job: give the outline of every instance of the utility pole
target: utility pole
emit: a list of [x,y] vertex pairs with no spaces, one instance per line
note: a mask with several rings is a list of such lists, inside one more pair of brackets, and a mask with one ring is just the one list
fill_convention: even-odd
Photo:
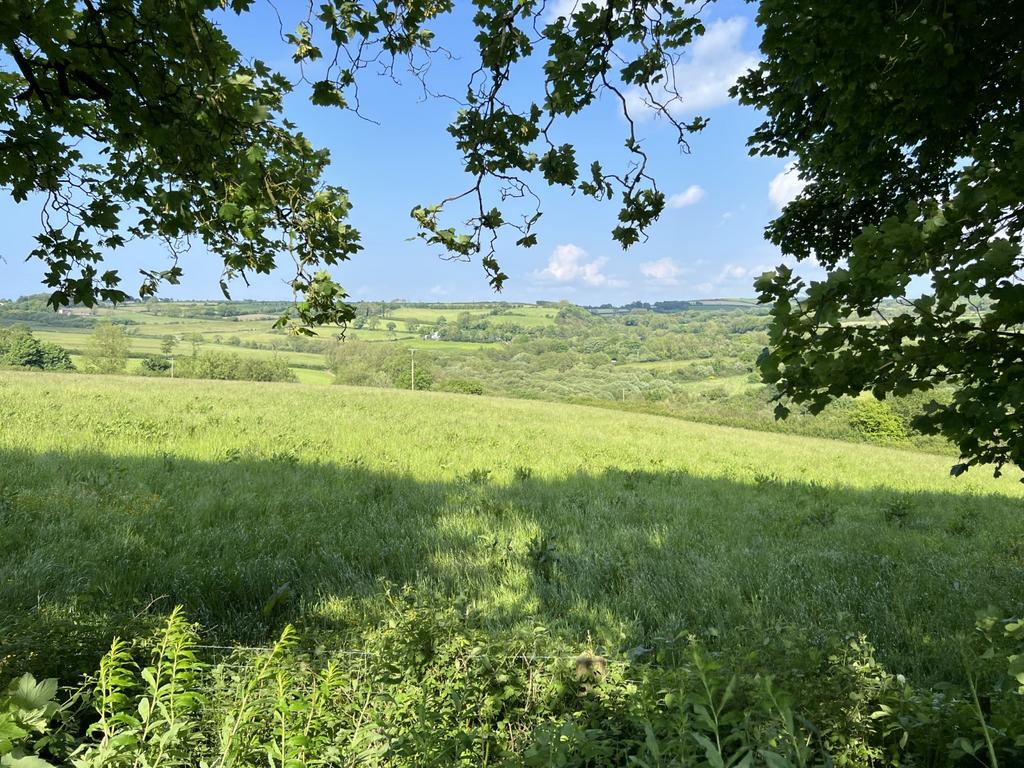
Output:
[[171,367],[170,372],[170,376],[173,380],[174,376],[174,365],[175,357],[171,355],[170,359]]
[[415,351],[417,350],[410,348],[411,358],[411,390],[415,391]]

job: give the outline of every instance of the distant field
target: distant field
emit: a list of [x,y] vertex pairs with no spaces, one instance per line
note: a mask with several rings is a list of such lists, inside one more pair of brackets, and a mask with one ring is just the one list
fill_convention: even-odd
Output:
[[462,308],[402,307],[388,311],[385,321],[428,323],[435,323],[443,317],[450,322],[454,322],[459,314],[465,312],[474,318],[483,317],[489,314],[486,308],[478,306],[469,306]]
[[[286,361],[290,366],[323,369],[325,365],[325,360],[322,354],[298,352],[287,350],[262,350],[233,345],[210,343],[203,343],[197,349],[237,354],[241,356],[267,358],[276,356]],[[63,331],[59,332],[40,330],[34,332],[37,338],[59,344],[65,348],[75,357],[80,357],[88,347],[90,342],[90,333],[86,331],[81,332]],[[161,353],[161,338],[134,335],[129,337],[130,357],[140,358]],[[192,346],[186,341],[178,344],[174,351],[175,356],[184,357],[191,354]]]
[[493,316],[493,321],[514,324],[527,328],[545,326],[553,323],[558,308],[546,307],[520,306]]
[[334,375],[327,371],[315,370],[304,368],[292,368],[292,370],[298,380],[299,383],[304,384],[320,385],[333,383]]
[[[131,320],[133,324],[128,327],[130,351],[129,371],[137,370],[140,358],[161,353],[161,345],[168,335],[178,340],[173,354],[180,356],[192,354],[192,336],[197,334],[203,339],[199,349],[263,358],[278,356],[297,372],[304,369],[299,378],[304,383],[329,383],[334,378],[326,368],[326,359],[322,353],[287,350],[289,339],[285,334],[272,331],[273,315],[243,315],[236,318],[214,319],[199,317],[180,317],[149,312],[141,304],[115,308],[97,308],[94,316]],[[453,323],[460,310],[409,307],[392,310],[384,323],[394,320],[399,326],[394,332],[381,328],[348,329],[344,338],[366,342],[400,343],[422,350],[440,353],[471,352],[487,347],[498,346],[498,342],[463,342],[423,338],[423,334],[407,332],[405,325],[407,319],[422,323],[432,323],[442,316],[448,316]],[[39,339],[59,344],[71,353],[73,360],[81,363],[91,335],[91,328],[60,327],[60,318],[55,316],[51,324],[36,325],[34,333]],[[514,308],[508,319],[525,327],[549,322],[554,312],[549,308],[523,306]],[[187,301],[164,306],[164,311],[189,312],[191,306]],[[327,341],[340,333],[341,329],[324,328],[319,331],[319,337]],[[473,317],[492,317],[489,312],[478,305]],[[258,344],[265,348],[248,347],[247,343]],[[240,343],[226,343],[235,339]]]
[[[952,480],[944,457],[822,440],[752,432],[561,404],[385,390],[0,372],[0,621],[0,667],[45,673],[90,666],[112,633],[181,602],[215,642],[261,642],[291,619],[311,633],[371,621],[387,584],[406,585],[466,603],[495,631],[543,625],[573,648],[588,642],[615,652],[689,631],[737,654],[771,642],[796,653],[824,638],[865,633],[891,668],[926,679],[958,675],[957,636],[971,631],[976,610],[992,604],[1007,612],[1019,611],[1024,590],[1024,488],[1013,473],[997,481],[979,469]],[[538,570],[528,552],[540,541],[556,555],[549,572]],[[267,617],[262,607],[286,582],[291,594],[282,612]],[[51,638],[72,637],[50,656],[35,655]]]

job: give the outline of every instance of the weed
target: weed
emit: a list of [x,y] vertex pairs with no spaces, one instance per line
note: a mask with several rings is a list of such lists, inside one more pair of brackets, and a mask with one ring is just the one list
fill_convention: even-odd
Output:
[[491,474],[491,469],[473,468],[464,477],[465,482],[470,485],[481,485],[487,482]]
[[962,510],[947,524],[946,529],[949,534],[961,538],[966,538],[973,537],[977,532],[980,515],[976,509],[971,508]]
[[882,511],[884,520],[888,523],[900,527],[904,527],[909,523],[913,509],[913,502],[909,497],[901,495],[892,498],[885,504]]
[[836,508],[832,505],[827,503],[819,505],[804,518],[806,524],[813,525],[825,528],[830,527],[835,524],[836,518]]
[[533,475],[533,471],[532,468],[524,466],[516,466],[513,471],[513,476],[516,481],[525,482],[531,479]]
[[532,538],[527,546],[526,555],[533,572],[545,582],[551,583],[554,574],[554,570],[560,559],[555,544],[546,536]]

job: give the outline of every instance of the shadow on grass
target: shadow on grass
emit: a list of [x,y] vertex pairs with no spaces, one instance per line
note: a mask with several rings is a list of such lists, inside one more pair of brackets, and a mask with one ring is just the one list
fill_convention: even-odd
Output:
[[994,604],[1009,612],[1020,609],[1024,587],[1024,521],[1017,498],[932,493],[905,495],[759,478],[754,484],[682,474],[613,471],[556,478],[494,477],[481,470],[449,482],[429,482],[350,465],[298,463],[289,454],[262,461],[229,454],[221,462],[198,462],[177,457],[129,458],[85,453],[0,453],[0,677],[22,670],[63,677],[92,668],[113,635],[136,630],[182,604],[211,642],[261,644],[288,622],[297,622],[311,637],[344,639],[347,630],[381,618],[388,589],[405,585],[450,599],[494,632],[529,632],[541,624],[575,650],[588,643],[612,653],[690,633],[738,652],[770,646],[799,649],[829,637],[866,633],[893,668],[927,677],[949,675],[957,633],[971,630],[975,610]]

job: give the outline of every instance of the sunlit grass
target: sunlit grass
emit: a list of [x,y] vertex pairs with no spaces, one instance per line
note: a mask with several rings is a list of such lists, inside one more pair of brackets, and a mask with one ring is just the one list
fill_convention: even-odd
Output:
[[[1024,593],[1024,491],[1014,475],[995,480],[979,469],[953,480],[946,457],[686,423],[669,419],[556,404],[386,390],[1,372],[0,382],[0,539],[6,544],[0,570],[0,660],[24,663],[44,637],[73,630],[86,655],[139,616],[180,603],[220,641],[261,641],[286,620],[300,621],[310,632],[371,620],[384,583],[408,584],[466,603],[497,631],[542,625],[572,643],[591,641],[619,650],[689,631],[739,653],[770,643],[815,643],[816,639],[866,632],[893,668],[931,676],[954,675],[956,634],[971,631],[975,610],[993,604],[1012,614]],[[541,540],[552,545],[558,558],[548,575],[528,553]],[[263,615],[270,595],[287,582],[291,596],[279,612]]]

